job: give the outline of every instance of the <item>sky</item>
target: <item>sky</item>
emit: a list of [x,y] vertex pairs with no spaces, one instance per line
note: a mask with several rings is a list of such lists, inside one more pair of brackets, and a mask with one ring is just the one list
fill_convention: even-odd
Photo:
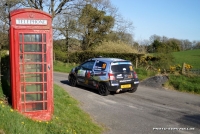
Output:
[[134,36],[134,40],[138,41],[145,40],[149,40],[149,37],[155,34],[159,36],[165,36],[169,38],[174,38],[183,40],[187,39],[190,41],[200,41],[200,0],[110,0],[110,1],[114,7],[118,8],[118,11],[124,19],[132,22],[134,27],[134,31],[133,32]]

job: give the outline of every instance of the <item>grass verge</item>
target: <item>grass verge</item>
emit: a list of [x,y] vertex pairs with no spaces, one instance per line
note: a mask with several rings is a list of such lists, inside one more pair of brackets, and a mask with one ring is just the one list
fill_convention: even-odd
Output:
[[78,103],[75,99],[71,98],[68,93],[64,91],[60,86],[54,85],[54,114],[52,120],[47,122],[48,121],[42,122],[44,121],[35,121],[23,116],[6,104],[5,98],[3,94],[2,87],[0,87],[0,133],[3,134],[26,134],[24,133],[33,134],[98,134],[102,133],[103,129],[101,126],[99,126],[93,122],[89,115],[84,112],[79,108]]
[[75,64],[64,63],[59,61],[54,61],[53,65],[54,63],[54,71],[60,72],[69,73],[73,67],[78,66]]
[[181,75],[175,75],[171,74],[170,76],[169,74],[169,80],[165,85],[165,87],[173,88],[174,89],[180,91],[193,93],[200,94],[200,87],[199,85],[200,81],[200,77],[198,76],[191,76],[187,75],[189,76]]

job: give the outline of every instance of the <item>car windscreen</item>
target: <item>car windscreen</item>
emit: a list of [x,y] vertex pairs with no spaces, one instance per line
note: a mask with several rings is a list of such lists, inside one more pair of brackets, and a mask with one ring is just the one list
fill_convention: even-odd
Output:
[[111,68],[112,72],[124,72],[128,73],[134,70],[133,69],[133,68],[131,64],[120,64],[116,65],[112,65]]

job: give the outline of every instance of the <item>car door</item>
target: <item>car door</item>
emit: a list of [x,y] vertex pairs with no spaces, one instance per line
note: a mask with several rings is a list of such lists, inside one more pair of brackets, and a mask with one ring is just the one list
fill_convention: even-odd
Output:
[[92,71],[95,61],[93,60],[85,62],[84,63],[80,65],[77,73],[77,77],[78,79],[77,80],[79,84],[89,86],[89,81]]
[[91,86],[96,87],[96,85],[101,81],[105,81],[109,79],[106,77],[106,73],[107,63],[103,61],[99,61],[97,60],[94,66],[91,79],[92,79],[92,81]]

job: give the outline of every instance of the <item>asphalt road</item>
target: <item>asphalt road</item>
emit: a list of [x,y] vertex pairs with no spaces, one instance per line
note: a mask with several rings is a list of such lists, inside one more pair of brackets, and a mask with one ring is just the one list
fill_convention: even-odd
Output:
[[107,96],[100,96],[97,91],[81,87],[72,87],[68,85],[68,78],[67,74],[54,72],[54,83],[62,87],[73,97],[80,102],[80,107],[85,111],[90,114],[93,119],[98,123],[102,125],[106,128],[105,134],[149,134],[154,133],[163,134],[161,133],[169,134],[173,133],[180,134],[200,134],[200,96],[186,93],[177,92],[177,91],[161,89],[157,89],[150,87],[139,85],[138,90],[134,93],[130,93],[126,92]]

